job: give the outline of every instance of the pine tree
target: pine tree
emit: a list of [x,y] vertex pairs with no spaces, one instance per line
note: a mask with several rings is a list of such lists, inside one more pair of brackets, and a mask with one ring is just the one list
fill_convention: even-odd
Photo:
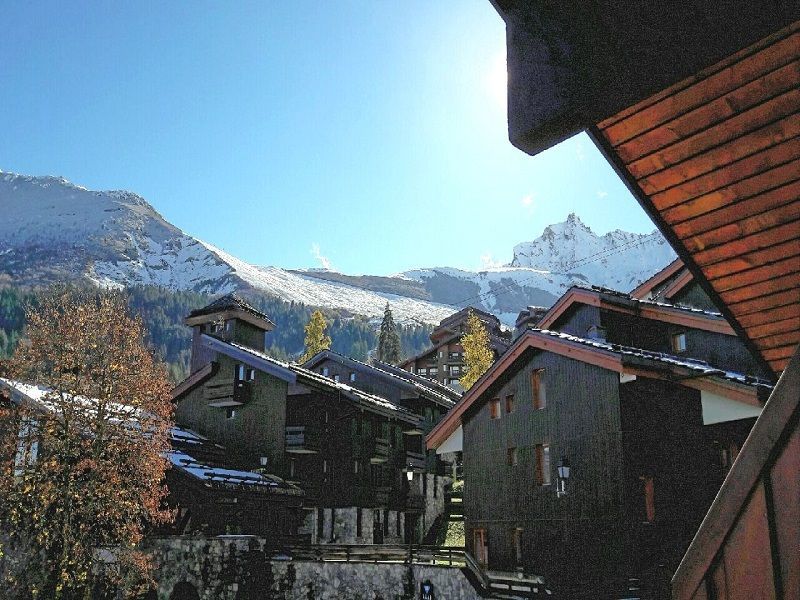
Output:
[[488,331],[479,318],[470,310],[468,315],[465,334],[461,337],[461,344],[464,350],[465,373],[459,380],[462,388],[467,390],[490,368],[494,360],[494,356],[490,347]]
[[305,327],[305,336],[304,353],[300,360],[301,363],[305,362],[321,351],[330,348],[331,344],[331,338],[324,333],[327,326],[325,318],[321,311],[315,310],[312,314],[308,323]]
[[390,364],[398,364],[400,357],[400,341],[393,318],[393,315],[388,302],[385,308],[384,316],[381,324],[378,345],[378,360]]

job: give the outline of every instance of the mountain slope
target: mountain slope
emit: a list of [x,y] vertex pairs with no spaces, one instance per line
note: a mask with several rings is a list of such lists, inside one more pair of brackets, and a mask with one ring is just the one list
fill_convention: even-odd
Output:
[[472,304],[497,314],[505,323],[512,326],[518,311],[530,304],[550,306],[571,284],[596,285],[623,290],[631,289],[675,258],[671,248],[657,232],[645,235],[616,231],[598,237],[573,214],[563,223],[548,226],[536,240],[515,245],[512,262],[503,267],[474,271],[443,267],[410,270],[391,277],[356,276],[320,270],[292,271],[270,266],[254,266],[187,234],[165,220],[141,196],[125,191],[91,191],[56,177],[33,177],[0,172],[0,204],[4,213],[0,225],[0,280],[27,285],[39,285],[62,281],[88,280],[103,287],[158,286],[174,290],[216,295],[236,290],[264,294],[277,298],[379,319],[388,301],[399,323],[436,323],[458,308]]

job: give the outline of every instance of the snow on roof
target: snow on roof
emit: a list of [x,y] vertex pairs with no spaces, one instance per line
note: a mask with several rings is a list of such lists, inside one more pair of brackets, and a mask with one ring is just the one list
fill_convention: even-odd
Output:
[[772,388],[771,384],[765,380],[748,375],[716,368],[705,361],[632,347],[609,343],[599,340],[583,338],[568,334],[555,331],[540,329],[530,329],[529,333],[546,335],[590,347],[622,355],[650,360],[695,371],[707,376],[715,376],[749,386],[758,387]]
[[292,365],[291,368],[300,376],[308,380],[312,380],[316,383],[323,386],[343,393],[348,397],[357,401],[362,401],[384,410],[393,412],[399,418],[404,418],[405,420],[415,422],[422,418],[415,413],[383,397],[365,392],[341,382],[337,382],[327,377],[298,365]]
[[377,373],[382,376],[390,378],[411,386],[418,392],[432,400],[442,403],[451,407],[460,394],[437,381],[429,380],[413,374],[398,367],[377,360],[370,364],[338,353],[329,349],[321,351],[307,361],[303,365],[315,365],[325,359],[339,360],[352,363],[363,368]]
[[217,313],[226,310],[241,310],[249,313],[274,325],[274,324],[268,316],[251,305],[235,293],[230,293],[219,298],[202,308],[190,311],[189,318],[193,317]]
[[264,353],[240,344],[216,340],[221,347],[228,346],[250,354],[277,367],[289,370],[295,374],[307,380],[344,394],[351,399],[364,402],[386,411],[390,411],[398,417],[407,420],[417,420],[419,416],[403,407],[396,404],[387,399],[377,395],[367,393],[340,382],[336,382],[315,372],[295,364],[286,363],[270,357]]
[[674,304],[662,302],[635,298],[628,293],[599,286],[592,286],[588,287],[579,285],[575,285],[574,287],[610,296],[615,296],[635,304],[641,304],[694,313],[716,318],[724,318],[721,313],[697,308],[681,304]]
[[252,472],[211,466],[195,460],[192,456],[180,451],[174,450],[167,453],[167,457],[172,465],[179,470],[205,483],[210,486],[236,489],[244,487],[257,491],[275,492],[299,495],[303,493],[301,489],[276,476],[263,473]]

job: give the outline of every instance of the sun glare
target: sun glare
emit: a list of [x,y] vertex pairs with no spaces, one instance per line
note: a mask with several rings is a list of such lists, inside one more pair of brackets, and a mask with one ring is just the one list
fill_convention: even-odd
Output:
[[487,91],[499,108],[505,110],[507,106],[507,83],[508,79],[506,57],[504,52],[495,56],[491,63],[486,79]]

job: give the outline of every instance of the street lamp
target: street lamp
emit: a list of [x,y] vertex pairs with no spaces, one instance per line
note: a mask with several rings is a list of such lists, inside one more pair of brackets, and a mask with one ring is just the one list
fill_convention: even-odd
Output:
[[414,478],[414,473],[413,466],[409,463],[405,469],[404,470],[406,474],[407,480],[410,482],[412,482]]
[[557,498],[566,495],[566,483],[570,476],[570,464],[568,458],[562,458],[557,468],[558,477],[557,494]]

